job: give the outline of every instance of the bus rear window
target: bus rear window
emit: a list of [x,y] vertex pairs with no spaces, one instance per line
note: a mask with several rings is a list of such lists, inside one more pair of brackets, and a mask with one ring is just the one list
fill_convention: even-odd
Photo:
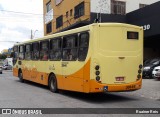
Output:
[[139,36],[138,32],[127,31],[127,39],[134,39],[138,40]]

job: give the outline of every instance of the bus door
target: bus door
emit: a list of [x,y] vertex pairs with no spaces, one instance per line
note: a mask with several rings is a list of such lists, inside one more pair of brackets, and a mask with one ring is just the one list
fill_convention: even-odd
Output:
[[76,34],[68,36],[67,36],[63,38],[63,50],[62,57],[63,55],[62,59],[63,59],[62,63],[62,67],[63,83],[64,89],[68,90],[77,91],[83,91],[83,70],[81,70],[82,65],[81,65],[82,63],[78,61],[78,35]]
[[65,89],[77,91],[79,91],[83,92],[84,90],[84,81],[86,80],[85,76],[87,76],[83,73],[87,72],[83,70],[85,70],[86,58],[88,52],[89,38],[89,34],[88,32],[84,32],[80,34],[79,35],[79,39],[77,39],[77,35],[74,35],[64,38],[63,43],[64,44],[67,43],[65,47],[63,44],[63,54],[62,68],[62,72],[64,80],[64,85]]

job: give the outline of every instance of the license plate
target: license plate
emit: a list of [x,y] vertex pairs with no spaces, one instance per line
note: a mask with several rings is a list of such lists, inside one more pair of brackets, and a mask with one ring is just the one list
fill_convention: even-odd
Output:
[[124,77],[123,76],[121,77],[117,77],[115,78],[117,82],[118,81],[124,81]]

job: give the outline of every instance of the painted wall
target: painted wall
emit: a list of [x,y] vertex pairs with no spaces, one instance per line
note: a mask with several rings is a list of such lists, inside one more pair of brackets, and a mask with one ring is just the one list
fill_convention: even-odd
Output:
[[[50,33],[53,33],[61,30],[75,23],[80,21],[89,20],[90,18],[90,0],[75,0],[74,2],[70,0],[62,0],[62,2],[57,5],[55,4],[55,0],[51,0],[51,4],[53,9],[53,13],[52,28],[52,32]],[[74,16],[74,7],[81,3],[82,2],[84,1],[85,5],[85,15],[79,18],[75,19]],[[62,15],[63,15],[63,26],[57,29],[56,28],[56,18]],[[43,2],[44,6],[44,17],[46,14],[46,4],[50,1],[48,0],[43,0],[44,4]],[[46,24],[44,21],[44,33],[46,36]],[[70,16],[70,11],[72,8],[72,16]],[[66,17],[66,13],[68,10],[68,17]]]

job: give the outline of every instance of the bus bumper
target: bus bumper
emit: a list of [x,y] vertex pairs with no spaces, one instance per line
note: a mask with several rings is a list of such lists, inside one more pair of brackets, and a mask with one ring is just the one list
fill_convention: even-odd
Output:
[[13,76],[18,77],[18,69],[17,68],[13,68]]
[[132,91],[136,90],[141,89],[142,83],[142,77],[141,79],[135,82],[124,84],[103,84],[99,83],[94,80],[91,80],[90,84],[91,84],[90,92],[92,93],[97,92],[119,92]]

